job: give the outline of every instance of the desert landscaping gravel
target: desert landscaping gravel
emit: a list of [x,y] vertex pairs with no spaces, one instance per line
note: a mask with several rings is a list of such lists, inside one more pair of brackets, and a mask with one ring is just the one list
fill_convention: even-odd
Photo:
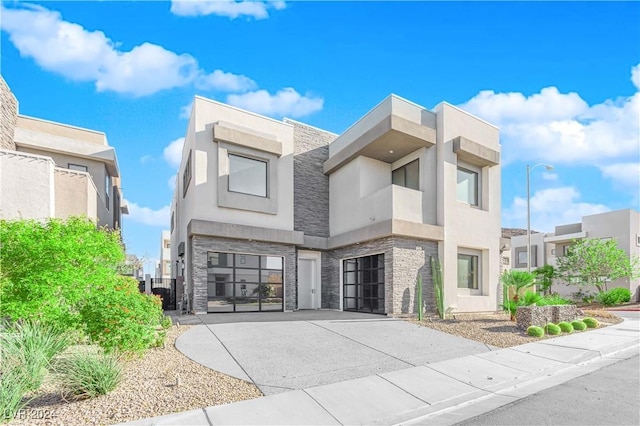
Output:
[[190,326],[172,326],[168,333],[165,349],[161,348],[149,350],[142,358],[132,360],[126,364],[122,382],[112,393],[92,399],[76,401],[65,401],[51,376],[35,398],[9,425],[62,425],[66,426],[85,425],[108,425],[183,411],[228,403],[260,397],[262,394],[255,385],[212,370],[189,359],[176,349],[174,345],[176,338]]
[[[11,426],[26,425],[110,425],[139,419],[255,398],[262,396],[258,388],[252,384],[209,369],[189,359],[175,348],[175,339],[191,326],[172,326],[168,333],[166,347],[150,350],[141,358],[127,362],[121,384],[111,393],[94,399],[74,401],[64,399],[51,376],[31,402],[10,424]],[[429,316],[421,322],[408,320],[417,324],[502,348],[514,346],[539,340],[528,336],[510,320],[507,313],[489,314],[457,314],[446,320],[442,320],[436,316]],[[604,325],[619,323],[621,319],[605,311],[585,311],[583,315],[596,317]]]

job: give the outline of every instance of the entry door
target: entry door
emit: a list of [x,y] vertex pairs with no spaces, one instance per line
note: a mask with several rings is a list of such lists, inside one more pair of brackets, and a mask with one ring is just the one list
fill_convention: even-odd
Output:
[[316,271],[317,263],[316,259],[300,258],[298,260],[298,305],[299,309],[318,309],[319,294],[316,279]]

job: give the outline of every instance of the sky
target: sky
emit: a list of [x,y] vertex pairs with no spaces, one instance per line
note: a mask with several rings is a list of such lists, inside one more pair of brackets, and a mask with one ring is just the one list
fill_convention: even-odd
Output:
[[3,1],[1,11],[1,73],[17,97],[21,114],[105,132],[110,145],[116,148],[122,179],[122,188],[131,213],[123,218],[123,236],[128,252],[146,260],[148,269],[160,255],[161,230],[169,227],[170,203],[191,101],[196,94],[279,119],[287,117],[339,134],[392,92],[431,110],[443,100],[499,126],[502,149],[502,226],[526,228],[526,165],[549,164],[554,170],[537,167],[531,170],[531,229],[549,232],[557,225],[578,222],[585,215],[627,208],[640,209],[640,2],[384,2],[102,1],[25,2]]

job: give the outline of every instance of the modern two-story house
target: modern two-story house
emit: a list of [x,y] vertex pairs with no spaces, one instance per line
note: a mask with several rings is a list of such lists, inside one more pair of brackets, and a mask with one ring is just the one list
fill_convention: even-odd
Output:
[[[183,282],[187,309],[196,312],[290,311],[300,309],[334,309],[394,315],[415,314],[419,309],[434,311],[435,303],[431,259],[441,260],[445,305],[457,312],[494,311],[499,301],[500,241],[500,151],[498,128],[449,104],[441,103],[432,111],[391,94],[339,136],[290,119],[279,121],[200,97],[194,99],[172,205],[171,222],[171,254],[174,274]],[[416,295],[418,275],[422,278],[424,304],[419,308]]]

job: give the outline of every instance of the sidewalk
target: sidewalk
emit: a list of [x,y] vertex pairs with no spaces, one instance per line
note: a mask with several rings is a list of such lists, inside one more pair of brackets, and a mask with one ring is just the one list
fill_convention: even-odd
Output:
[[640,317],[636,314],[625,314],[625,321],[616,325],[505,349],[467,356],[372,376],[272,395],[256,399],[130,422],[126,425],[312,425],[364,424],[373,425],[412,424],[453,424],[473,417],[622,360],[638,355],[640,348]]

